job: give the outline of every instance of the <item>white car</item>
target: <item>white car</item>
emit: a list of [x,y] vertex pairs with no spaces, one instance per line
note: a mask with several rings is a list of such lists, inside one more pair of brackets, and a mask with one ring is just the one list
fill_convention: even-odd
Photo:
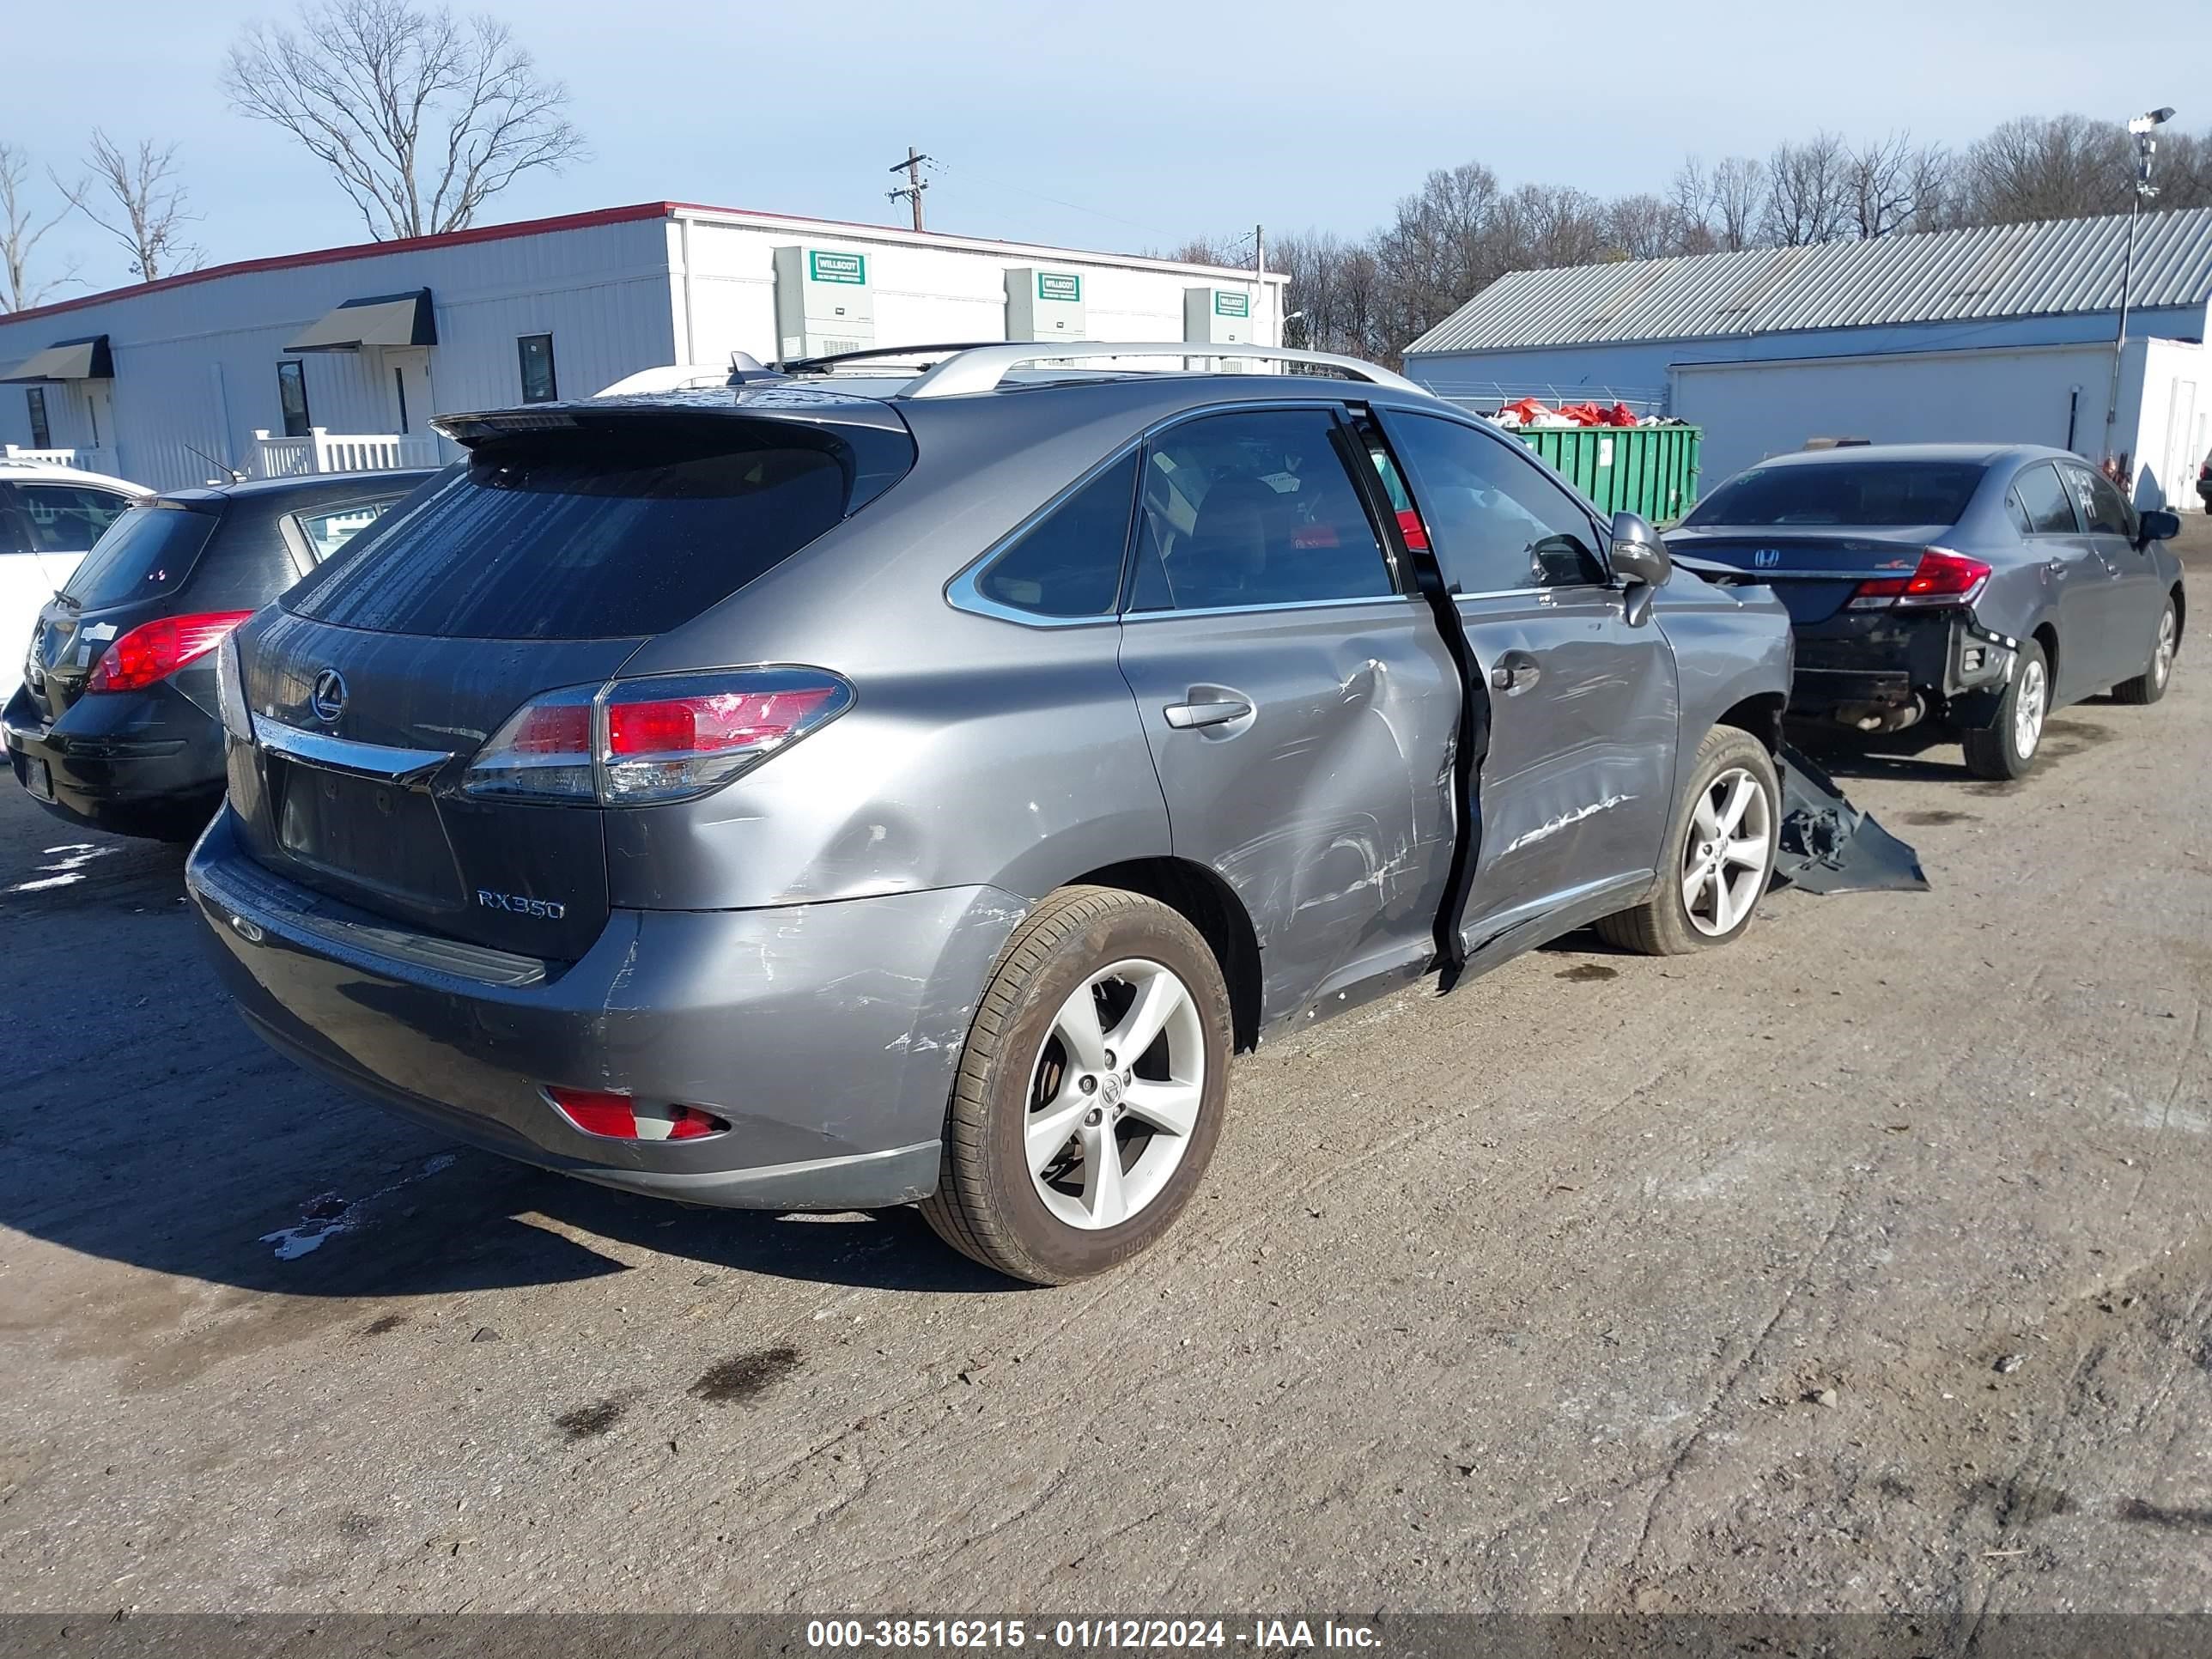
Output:
[[59,591],[92,545],[125,511],[155,495],[143,485],[46,462],[0,461],[0,701],[12,693],[20,678],[32,630],[42,607]]

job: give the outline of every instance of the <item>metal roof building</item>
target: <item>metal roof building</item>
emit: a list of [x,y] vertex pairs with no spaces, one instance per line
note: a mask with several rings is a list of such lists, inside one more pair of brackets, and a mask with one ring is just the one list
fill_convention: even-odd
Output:
[[[2110,361],[2118,324],[2129,218],[2114,216],[1507,274],[1406,349],[1407,374],[1444,394],[1480,403],[1521,397],[1624,398],[1706,425],[1708,480],[1813,436],[1857,435],[1857,424],[1895,410],[1875,436],[1923,435],[1898,416],[1918,404],[1933,436],[2017,436],[2098,453],[2106,446],[2110,374],[2097,372],[2096,348]],[[2202,456],[2201,426],[2212,414],[2212,385],[2200,390],[2186,359],[2144,343],[2203,340],[2212,300],[2212,208],[2143,215],[2136,227],[2123,390],[2112,422],[2115,449],[2148,455],[2163,480],[2171,452]],[[2149,357],[2185,364],[2163,379]]]

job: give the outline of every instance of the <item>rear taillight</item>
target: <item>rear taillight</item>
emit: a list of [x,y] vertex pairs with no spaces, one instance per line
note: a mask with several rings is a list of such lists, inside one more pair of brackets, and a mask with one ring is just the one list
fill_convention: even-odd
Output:
[[692,799],[721,787],[844,711],[854,701],[851,686],[836,676],[810,668],[772,668],[619,681],[604,688],[572,688],[536,698],[515,713],[477,755],[463,781],[464,791],[476,796],[617,805],[649,805]]
[[134,628],[112,642],[102,654],[85,689],[92,693],[130,691],[155,684],[221,645],[230,631],[252,615],[249,610],[161,618]]
[[1971,605],[1980,594],[1992,573],[1990,564],[1942,548],[1927,549],[1912,574],[1862,580],[1848,603],[1848,608],[1857,610],[1896,607],[1940,607]]
[[1396,518],[1404,542],[1409,550],[1419,551],[1430,550],[1430,544],[1425,527],[1416,509],[1407,507],[1396,510]]
[[702,1138],[727,1131],[728,1122],[701,1109],[683,1104],[664,1105],[641,1104],[625,1094],[548,1086],[545,1095],[568,1121],[588,1133],[612,1139],[639,1140],[680,1140]]

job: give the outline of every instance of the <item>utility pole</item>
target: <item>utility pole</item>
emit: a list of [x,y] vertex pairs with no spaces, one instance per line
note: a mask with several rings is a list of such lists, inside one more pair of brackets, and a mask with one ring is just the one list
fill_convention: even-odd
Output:
[[923,192],[928,186],[921,175],[921,165],[931,159],[910,145],[906,160],[893,163],[888,170],[894,173],[904,172],[908,179],[907,185],[886,192],[888,199],[896,202],[903,199],[910,204],[913,229],[917,232],[924,230]]
[[[1264,226],[1255,225],[1255,288],[1253,307],[1255,317],[1266,315],[1265,260]],[[1274,343],[1279,349],[1282,344],[1279,322],[1277,325],[1278,338]]]

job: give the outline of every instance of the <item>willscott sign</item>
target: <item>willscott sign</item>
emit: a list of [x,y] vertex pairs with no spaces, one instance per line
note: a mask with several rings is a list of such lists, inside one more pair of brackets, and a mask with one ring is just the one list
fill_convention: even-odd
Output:
[[1036,275],[1036,295],[1039,300],[1067,302],[1080,302],[1082,296],[1080,276],[1073,274],[1040,272]]
[[866,256],[862,254],[810,251],[808,256],[810,279],[817,283],[863,285],[866,283]]
[[1215,290],[1213,306],[1216,315],[1234,318],[1246,318],[1249,316],[1249,296],[1241,291]]

